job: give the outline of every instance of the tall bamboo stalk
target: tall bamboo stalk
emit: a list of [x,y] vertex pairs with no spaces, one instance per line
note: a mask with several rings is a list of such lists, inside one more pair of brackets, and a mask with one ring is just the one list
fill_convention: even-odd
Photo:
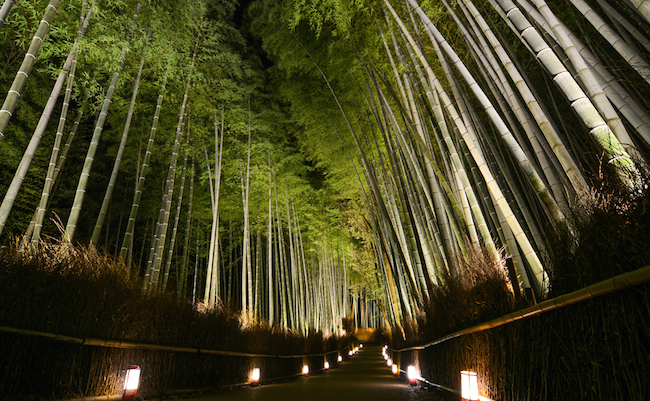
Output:
[[2,5],[0,9],[0,28],[3,26],[7,19],[14,4],[14,0],[5,0]]
[[184,296],[186,292],[187,270],[189,248],[189,244],[191,233],[191,228],[193,204],[195,169],[195,159],[193,155],[192,159],[189,193],[187,217],[186,221],[185,242],[183,249],[183,256],[180,271],[177,276],[177,296],[179,300]]
[[[93,11],[90,9],[86,16],[80,22],[77,37],[70,51],[54,85],[45,107],[28,145],[0,206],[0,236],[4,228],[15,200],[19,192],[44,133],[59,96],[71,67],[76,67],[77,48],[79,43],[86,31]],[[69,85],[72,85],[73,77],[69,81]],[[0,125],[2,116],[0,111]]]
[[[50,0],[37,29],[33,37],[27,52],[10,88],[0,111],[0,142],[2,142],[5,130],[10,120],[22,91],[33,66],[36,58],[49,32],[51,24],[56,14],[58,4],[60,0]],[[3,3],[2,11],[8,15],[10,9],[11,3],[8,3],[6,9]]]
[[81,173],[64,235],[63,241],[66,243],[71,243],[76,229],[88,182],[97,149],[103,130],[104,125],[121,70],[128,52],[132,34],[137,22],[140,10],[143,2],[139,1],[137,5],[129,31],[126,38],[126,42],[121,53],[116,69],[113,74],[102,105],[101,111],[94,130]]
[[149,165],[151,157],[159,119],[163,101],[165,88],[167,80],[167,73],[165,73],[162,80],[149,136],[146,149],[136,187],[127,225],[121,247],[119,256],[120,260],[126,260],[133,238],[136,220],[139,208],[140,201],[144,187],[145,180],[149,169]]
[[142,54],[137,74],[134,83],[131,100],[124,125],[123,131],[114,164],[105,194],[91,239],[89,246],[91,247],[98,242],[101,232],[104,220],[112,197],[112,193],[117,179],[122,158],[129,132],[134,110],[136,100],[145,59],[146,49]]

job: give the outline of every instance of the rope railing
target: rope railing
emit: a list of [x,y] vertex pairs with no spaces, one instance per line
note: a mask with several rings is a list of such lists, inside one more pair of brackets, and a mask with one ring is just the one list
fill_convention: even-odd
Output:
[[540,314],[605,295],[650,281],[650,265],[630,272],[621,274],[609,279],[590,285],[579,290],[550,299],[529,307],[469,328],[461,330],[420,346],[413,346],[401,349],[395,349],[392,351],[399,352],[417,350],[421,350],[444,342],[459,337],[487,330]]
[[216,355],[242,357],[267,358],[293,359],[323,356],[346,349],[348,347],[321,353],[297,355],[269,354],[260,354],[230,351],[217,350],[185,347],[180,347],[141,343],[125,341],[105,340],[101,339],[72,337],[53,333],[49,333],[3,326],[0,326],[0,331],[10,333],[30,336],[49,339],[51,340],[82,345],[95,346],[109,348],[134,349],[154,350],[161,351]]

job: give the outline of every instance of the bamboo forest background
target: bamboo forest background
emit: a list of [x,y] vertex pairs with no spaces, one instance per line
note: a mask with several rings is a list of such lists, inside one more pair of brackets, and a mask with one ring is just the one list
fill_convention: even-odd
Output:
[[533,0],[446,1],[388,0],[358,1],[251,1],[245,9],[227,0],[186,1],[4,1],[0,13],[0,92],[6,95],[0,115],[0,242],[22,241],[27,252],[51,241],[97,249],[116,258],[142,278],[145,290],[166,292],[210,308],[222,304],[245,311],[243,320],[263,320],[305,332],[313,328],[338,334],[349,317],[357,326],[391,326],[406,336],[411,322],[433,313],[428,307],[455,283],[471,287],[487,275],[501,281],[510,303],[538,301],[550,294],[567,292],[649,263],[647,233],[625,245],[628,258],[597,259],[599,273],[566,280],[573,267],[556,258],[558,240],[570,256],[583,244],[589,220],[601,210],[623,217],[622,227],[647,221],[647,164],[650,147],[650,53],[650,10],[636,0],[555,1]]

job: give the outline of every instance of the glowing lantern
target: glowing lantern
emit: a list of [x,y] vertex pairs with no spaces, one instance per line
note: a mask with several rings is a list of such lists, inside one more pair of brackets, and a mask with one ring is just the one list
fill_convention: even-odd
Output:
[[477,373],[470,371],[461,371],[461,382],[462,400],[479,400],[478,389],[477,377]]
[[309,366],[305,364],[304,366],[303,364],[302,373],[304,375],[308,375],[309,373]]
[[251,381],[251,385],[254,386],[255,386],[259,385],[260,377],[260,369],[259,367],[255,367],[252,372]]
[[399,370],[397,366],[397,364],[393,364],[392,367],[392,372],[394,376],[398,376],[399,374]]
[[393,359],[388,358],[387,361],[387,365],[390,367],[393,365],[392,360]]
[[354,349],[355,353],[359,351],[359,347],[355,347]]
[[409,365],[407,369],[407,373],[410,385],[417,385],[417,382],[418,376],[414,365]]
[[359,344],[361,345],[358,347],[363,348],[363,344]]
[[351,349],[348,354],[350,355],[348,356],[352,356],[353,355],[353,351]]
[[337,362],[341,363],[342,361],[343,360],[341,355],[338,355]]
[[326,369],[326,370],[330,368],[330,365],[328,361],[325,361],[324,364],[324,369]]
[[123,392],[122,400],[136,400],[137,389],[139,385],[140,371],[140,367],[137,365],[132,365],[127,371]]

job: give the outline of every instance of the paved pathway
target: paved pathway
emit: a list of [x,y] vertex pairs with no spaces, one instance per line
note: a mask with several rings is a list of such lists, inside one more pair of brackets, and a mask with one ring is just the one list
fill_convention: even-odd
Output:
[[220,401],[224,400],[241,401],[359,401],[367,400],[372,401],[432,401],[437,399],[433,393],[410,386],[404,378],[400,379],[393,377],[381,354],[381,348],[377,346],[365,346],[357,355],[341,364],[337,364],[330,370],[313,374],[306,378],[301,378],[287,383],[273,384],[252,388],[237,389],[191,399],[193,401]]

